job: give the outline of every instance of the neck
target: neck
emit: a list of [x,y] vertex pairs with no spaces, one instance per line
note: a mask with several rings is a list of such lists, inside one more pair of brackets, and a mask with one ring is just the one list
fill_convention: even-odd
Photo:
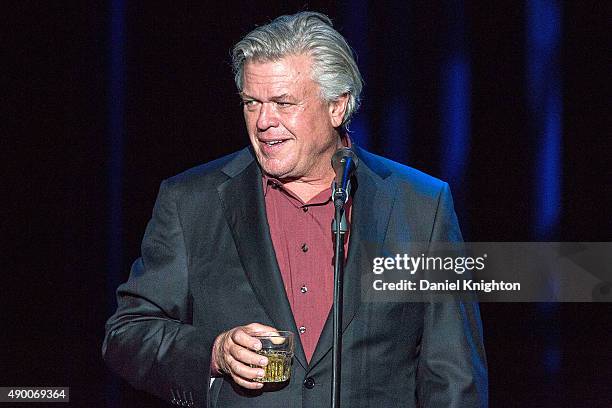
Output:
[[330,187],[334,177],[332,176],[328,182],[319,181],[315,182],[296,181],[292,181],[284,184],[284,186],[296,195],[305,203],[309,202],[311,199],[326,189]]

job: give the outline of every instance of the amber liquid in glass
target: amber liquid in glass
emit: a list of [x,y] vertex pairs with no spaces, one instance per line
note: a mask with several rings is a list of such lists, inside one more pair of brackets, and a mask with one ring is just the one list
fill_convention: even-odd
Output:
[[[255,378],[254,381],[259,382],[282,382],[286,381],[290,378],[292,353],[288,351],[268,350],[262,350],[257,353],[268,358],[268,363],[266,367],[264,367],[265,373],[262,378]],[[258,367],[253,365],[252,365],[252,367]]]

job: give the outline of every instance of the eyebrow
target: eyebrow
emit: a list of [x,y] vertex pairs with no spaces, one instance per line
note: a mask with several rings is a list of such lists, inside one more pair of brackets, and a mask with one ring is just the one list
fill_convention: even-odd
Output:
[[270,100],[275,101],[290,99],[291,99],[290,95],[286,93],[278,96],[271,97]]
[[[294,98],[290,95],[286,93],[280,95],[271,97],[270,100],[276,102],[283,100],[293,100]],[[240,96],[244,101],[244,99],[253,100],[257,100],[257,98],[251,96],[241,91]]]

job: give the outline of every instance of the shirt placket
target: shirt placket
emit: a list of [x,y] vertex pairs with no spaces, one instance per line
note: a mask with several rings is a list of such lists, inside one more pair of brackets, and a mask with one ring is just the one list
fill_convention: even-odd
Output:
[[[310,227],[305,227],[293,232],[294,240],[292,245],[294,257],[300,261],[295,263],[299,266],[293,275],[293,285],[294,291],[293,296],[296,303],[296,309],[300,312],[295,316],[299,334],[303,342],[310,343],[311,334],[308,313],[311,294],[308,289],[312,288],[310,281],[313,272],[307,267],[310,263],[307,258],[311,257],[311,249],[310,251],[311,240]],[[311,217],[308,211],[303,211],[303,206],[295,207],[295,216],[301,218],[301,225],[307,225],[312,222]]]

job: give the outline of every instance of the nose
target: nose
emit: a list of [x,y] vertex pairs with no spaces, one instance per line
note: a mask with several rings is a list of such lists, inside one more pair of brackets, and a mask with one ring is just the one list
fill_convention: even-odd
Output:
[[272,103],[262,103],[257,121],[257,127],[259,131],[264,131],[271,127],[278,127],[279,123],[276,111]]

